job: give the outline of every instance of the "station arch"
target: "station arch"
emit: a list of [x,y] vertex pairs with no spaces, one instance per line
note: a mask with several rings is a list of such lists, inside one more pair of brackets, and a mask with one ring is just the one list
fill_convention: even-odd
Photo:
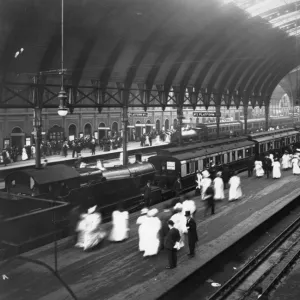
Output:
[[75,139],[77,135],[77,128],[75,124],[70,124],[68,130],[68,136],[71,137],[69,136],[74,136]]
[[161,120],[157,119],[155,125],[157,133],[158,132],[160,131],[160,121]]
[[[136,138],[140,138],[141,136],[141,131],[142,133],[141,128],[142,127],[136,127]],[[136,121],[136,124],[141,124],[140,121]]]
[[165,131],[168,130],[169,130],[169,119],[165,119]]
[[17,126],[13,128],[11,134],[11,145],[16,147],[20,149],[23,148],[25,141],[25,134],[21,128]]
[[90,123],[86,123],[84,127],[84,136],[88,136],[88,134],[91,138],[92,136],[92,127]]
[[[100,130],[102,129],[99,130],[98,128],[99,136],[99,140],[104,139],[102,138],[106,137],[106,130]],[[101,122],[99,125],[99,129],[101,127],[106,127],[105,123]]]
[[118,123],[117,122],[113,122],[111,127],[112,129],[112,136],[118,136]]
[[173,126],[176,131],[178,124],[178,120],[175,118],[173,121]]

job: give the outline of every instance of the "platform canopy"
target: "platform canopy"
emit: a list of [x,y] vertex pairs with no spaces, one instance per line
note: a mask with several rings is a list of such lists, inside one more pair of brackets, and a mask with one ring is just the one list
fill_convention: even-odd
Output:
[[[124,105],[144,107],[188,106],[235,105],[267,105],[273,90],[281,79],[290,71],[298,65],[295,37],[256,14],[251,15],[241,7],[223,0],[64,0],[65,6],[64,50],[66,75],[65,82],[69,98],[68,102],[70,107],[98,107],[99,111],[104,107],[120,107]],[[0,2],[0,63],[1,95],[0,108],[27,107],[34,107],[37,97],[43,97],[43,107],[50,108],[58,107],[57,94],[60,88],[59,71],[60,67],[61,33],[61,0],[15,0]],[[38,73],[38,79],[30,80]]]

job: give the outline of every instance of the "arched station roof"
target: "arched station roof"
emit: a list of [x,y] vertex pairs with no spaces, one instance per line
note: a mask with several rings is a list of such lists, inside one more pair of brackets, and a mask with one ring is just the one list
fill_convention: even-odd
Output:
[[[125,88],[140,87],[150,90],[154,87],[167,93],[173,88],[183,91],[204,92],[208,94],[227,95],[238,94],[253,98],[252,105],[257,104],[253,96],[270,95],[277,84],[288,72],[297,66],[296,47],[296,39],[277,27],[275,28],[258,16],[252,17],[241,8],[232,3],[224,4],[223,0],[65,0],[65,32],[64,39],[65,67],[68,71],[70,84],[74,87],[88,85],[91,81],[98,80],[102,89],[121,83]],[[2,82],[26,82],[31,75],[41,72],[46,77],[47,84],[59,82],[58,76],[50,76],[50,70],[60,69],[61,0],[15,0],[0,2],[0,77]],[[15,58],[17,50],[20,54]]]

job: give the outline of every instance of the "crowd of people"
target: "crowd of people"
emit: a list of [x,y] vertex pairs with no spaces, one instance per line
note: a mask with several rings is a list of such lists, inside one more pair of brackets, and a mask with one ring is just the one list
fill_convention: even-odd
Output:
[[262,178],[265,174],[268,179],[271,175],[273,179],[278,179],[282,177],[281,170],[285,171],[291,169],[294,175],[300,175],[300,149],[296,149],[293,155],[287,150],[285,150],[282,156],[279,152],[268,153],[264,156],[256,156],[254,162],[249,161],[248,172],[248,177],[252,176],[253,173],[251,169],[253,168],[255,170],[255,174],[257,178]]

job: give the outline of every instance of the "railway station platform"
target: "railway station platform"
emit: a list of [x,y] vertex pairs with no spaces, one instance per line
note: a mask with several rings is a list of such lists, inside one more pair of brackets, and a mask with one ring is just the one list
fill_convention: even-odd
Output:
[[[86,299],[90,300],[107,299],[111,300],[120,299],[157,299],[192,273],[203,266],[283,208],[300,195],[299,177],[292,175],[290,171],[286,171],[280,180],[248,178],[245,172],[240,174],[242,182],[243,198],[234,202],[222,201],[217,204],[215,215],[204,217],[203,211],[205,207],[199,197],[193,197],[197,205],[197,212],[195,218],[197,223],[199,240],[195,258],[189,259],[187,255],[189,251],[187,245],[178,252],[178,265],[176,269],[166,271],[167,257],[163,251],[155,257],[144,259],[138,249],[138,236],[136,222],[139,213],[130,214],[130,237],[126,242],[113,244],[105,241],[101,248],[92,252],[84,253],[80,250],[68,246],[67,238],[58,242],[58,265],[59,273],[63,279],[70,287],[79,299]],[[4,266],[0,266],[0,274],[4,274],[10,279],[0,280],[0,299],[13,300],[31,300],[35,299],[52,300],[71,299],[66,290],[49,270],[34,264],[15,260]],[[54,263],[53,244],[29,252],[24,255],[29,258],[41,260],[53,267]],[[105,224],[105,229],[109,231],[111,224]],[[164,203],[155,206],[161,210]],[[224,195],[228,197],[228,189]],[[188,198],[192,198],[191,193]]]
[[[84,149],[81,153],[81,158],[100,158],[104,160],[109,158],[114,154],[119,154],[123,152],[122,147],[117,149],[111,150],[109,152],[105,152],[102,150],[96,150],[94,157],[91,154],[91,149]],[[127,148],[128,151],[133,150],[139,150],[142,152],[151,152],[151,151],[155,152],[157,147],[169,144],[165,142],[153,142],[152,146],[148,146],[142,147],[140,146],[140,142],[129,142]],[[0,164],[0,179],[1,177],[1,173],[2,171],[18,169],[18,168],[31,167],[35,165],[35,160],[33,159],[23,161],[19,161],[11,163],[6,166]],[[72,151],[69,149],[67,158],[61,155],[54,155],[46,157],[48,164],[69,161],[73,161],[78,159],[72,157]],[[42,163],[44,160],[42,157]]]

